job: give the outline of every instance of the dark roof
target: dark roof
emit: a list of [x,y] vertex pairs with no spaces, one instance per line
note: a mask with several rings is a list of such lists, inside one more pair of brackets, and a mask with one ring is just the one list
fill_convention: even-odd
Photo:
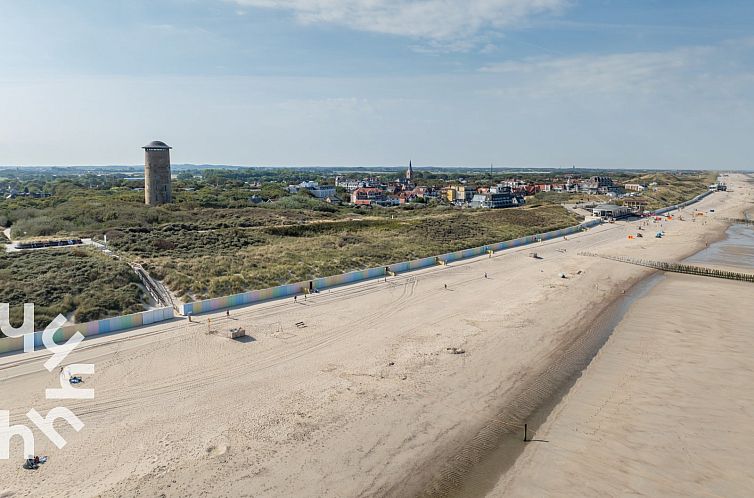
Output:
[[606,210],[612,210],[619,209],[623,206],[619,206],[614,204],[602,204],[595,206],[594,210],[595,209]]
[[168,145],[161,141],[153,141],[142,148],[146,149],[172,149]]

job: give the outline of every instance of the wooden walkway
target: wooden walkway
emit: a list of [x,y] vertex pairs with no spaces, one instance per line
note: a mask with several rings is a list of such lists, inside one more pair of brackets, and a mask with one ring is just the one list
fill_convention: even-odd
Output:
[[640,259],[623,256],[613,256],[603,255],[587,252],[582,252],[578,255],[595,257],[637,265],[652,268],[663,271],[679,273],[708,277],[719,278],[742,281],[754,283],[754,274],[728,271],[693,265]]

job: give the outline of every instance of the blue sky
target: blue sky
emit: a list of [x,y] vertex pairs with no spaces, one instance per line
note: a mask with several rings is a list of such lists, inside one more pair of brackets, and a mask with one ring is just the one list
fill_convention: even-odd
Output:
[[142,160],[141,145],[156,138],[173,145],[173,162],[251,165],[402,165],[412,159],[416,165],[479,166],[550,166],[754,169],[750,145],[754,121],[754,2],[741,0],[189,0],[49,0],[0,0],[0,164],[137,164]]

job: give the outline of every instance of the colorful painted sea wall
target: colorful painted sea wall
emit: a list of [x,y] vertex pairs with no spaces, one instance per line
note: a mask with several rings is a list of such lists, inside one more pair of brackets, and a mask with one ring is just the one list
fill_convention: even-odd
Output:
[[[77,331],[86,337],[91,337],[104,334],[126,330],[142,326],[169,320],[174,318],[174,308],[159,308],[153,310],[89,322],[64,326],[57,330],[52,338],[58,343],[64,342],[74,335]],[[9,338],[0,339],[0,354],[19,351],[23,350],[23,338]],[[36,351],[43,348],[42,331],[34,332],[34,342]]]

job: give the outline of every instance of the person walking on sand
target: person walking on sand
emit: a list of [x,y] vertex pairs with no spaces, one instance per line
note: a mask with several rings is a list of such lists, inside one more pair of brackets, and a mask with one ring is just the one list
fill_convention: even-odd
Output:
[[294,295],[294,303],[298,302],[297,301],[297,297],[298,296]]
[[444,287],[446,291],[447,289],[447,284],[444,284]]
[[229,310],[226,310],[226,317],[229,317]]
[[486,271],[484,274],[484,278],[487,279],[488,277],[488,275]]

